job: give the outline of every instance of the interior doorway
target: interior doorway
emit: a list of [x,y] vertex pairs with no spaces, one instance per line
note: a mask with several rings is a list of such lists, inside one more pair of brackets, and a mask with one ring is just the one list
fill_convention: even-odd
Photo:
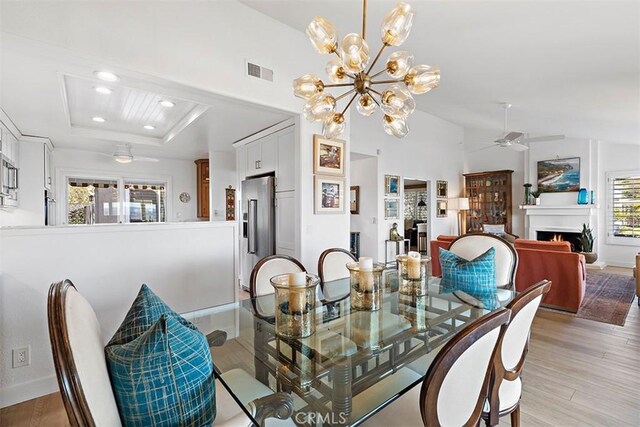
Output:
[[429,216],[430,212],[429,181],[420,179],[404,177],[403,181],[404,205],[404,232],[405,238],[410,240],[410,250],[419,252],[424,255],[428,254],[429,240],[428,231],[430,220]]

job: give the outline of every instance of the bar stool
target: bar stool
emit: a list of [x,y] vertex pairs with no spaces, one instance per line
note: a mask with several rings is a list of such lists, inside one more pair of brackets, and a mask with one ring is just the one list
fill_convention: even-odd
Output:
[[428,226],[425,222],[417,225],[418,231],[417,245],[418,251],[422,254],[426,254],[427,252],[428,241],[427,238],[427,230]]

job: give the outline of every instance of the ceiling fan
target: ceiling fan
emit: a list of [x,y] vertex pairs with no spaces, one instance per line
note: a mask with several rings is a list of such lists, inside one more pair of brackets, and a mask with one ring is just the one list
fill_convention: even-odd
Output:
[[100,154],[110,157],[117,162],[125,164],[133,161],[146,162],[159,162],[159,159],[150,157],[134,156],[131,151],[131,147],[130,144],[119,144],[112,155],[101,153]]
[[552,135],[536,137],[529,137],[525,133],[516,131],[508,131],[508,111],[513,105],[509,103],[501,103],[504,110],[504,130],[502,135],[492,142],[494,143],[474,151],[478,151],[496,146],[506,148],[517,151],[525,151],[529,149],[528,143],[533,142],[551,141],[556,140],[561,140],[566,137],[563,135]]

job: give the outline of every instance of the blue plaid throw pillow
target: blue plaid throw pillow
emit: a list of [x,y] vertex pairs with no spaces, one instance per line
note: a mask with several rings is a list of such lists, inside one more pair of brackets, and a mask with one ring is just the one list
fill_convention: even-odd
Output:
[[210,350],[206,337],[189,322],[174,312],[144,284],[125,320],[105,349],[108,369],[121,420],[124,426],[193,426],[211,425],[216,416],[215,381]]
[[442,293],[450,293],[456,291],[462,291],[468,294],[482,302],[485,308],[490,309],[497,308],[498,304],[496,286],[495,263],[495,249],[491,248],[473,260],[467,260],[443,248],[439,248],[439,256],[441,265],[442,277],[440,284]]

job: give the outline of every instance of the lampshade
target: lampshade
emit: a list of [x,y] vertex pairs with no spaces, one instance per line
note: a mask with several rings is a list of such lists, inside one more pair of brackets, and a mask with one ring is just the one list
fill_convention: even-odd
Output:
[[460,197],[462,198],[458,198],[458,210],[469,210],[469,199],[465,197]]

